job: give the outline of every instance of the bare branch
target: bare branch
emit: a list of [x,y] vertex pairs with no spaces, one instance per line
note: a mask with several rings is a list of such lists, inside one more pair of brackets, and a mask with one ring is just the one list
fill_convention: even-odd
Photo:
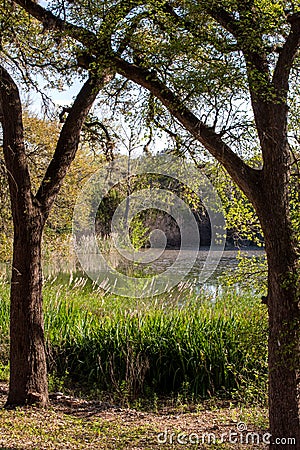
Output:
[[[101,137],[101,133],[99,133],[99,128],[104,132],[105,138],[105,144],[103,145],[104,151],[105,156],[107,161],[113,161],[114,159],[115,142],[108,128],[104,123],[97,119],[94,120],[90,122],[86,122],[83,127],[88,130],[88,135],[92,136],[92,140],[99,140]],[[115,137],[118,137],[115,133]]]

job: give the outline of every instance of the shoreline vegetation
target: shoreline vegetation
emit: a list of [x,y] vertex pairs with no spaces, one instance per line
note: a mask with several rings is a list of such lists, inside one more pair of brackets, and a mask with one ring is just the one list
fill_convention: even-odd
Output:
[[[136,299],[107,295],[85,278],[76,276],[71,278],[61,277],[46,280],[43,293],[44,301],[45,327],[50,389],[72,391],[78,395],[87,395],[102,399],[103,393],[127,406],[150,403],[159,398],[179,396],[188,401],[211,398],[232,399],[265,404],[267,387],[267,311],[259,296],[249,291],[236,293],[232,288],[224,289],[216,299],[204,290],[196,294],[186,285],[167,294],[152,298]],[[9,284],[2,280],[0,287],[1,296],[0,313],[1,340],[0,345],[0,375],[5,378],[8,374]]]
[[[259,295],[249,290],[242,291],[224,287],[216,297],[203,289],[196,294],[188,283],[158,297],[141,299],[127,298],[105,294],[86,277],[62,274],[45,280],[43,294],[44,299],[45,329],[49,374],[50,408],[42,411],[35,408],[19,408],[13,411],[0,410],[1,449],[134,449],[180,449],[182,434],[187,435],[184,448],[231,449],[245,448],[245,444],[220,442],[221,434],[235,433],[240,422],[246,424],[248,430],[262,437],[268,430],[267,409],[267,313]],[[7,393],[9,337],[9,284],[3,277],[0,283],[0,380],[0,405],[4,405]],[[247,448],[266,448],[260,439],[260,445],[248,444]],[[207,435],[213,433],[217,442],[207,442]],[[197,434],[198,444],[194,440]]]

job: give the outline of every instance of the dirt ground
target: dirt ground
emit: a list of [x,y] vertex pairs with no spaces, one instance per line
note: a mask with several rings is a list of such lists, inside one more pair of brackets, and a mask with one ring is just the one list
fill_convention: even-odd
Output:
[[42,410],[34,407],[18,408],[14,410],[3,409],[8,390],[7,383],[0,383],[0,450],[35,449],[129,449],[133,450],[148,449],[250,449],[266,449],[269,437],[267,430],[266,409],[241,407],[230,404],[205,403],[198,405],[179,405],[162,407],[156,412],[147,412],[124,408],[104,402],[90,401],[57,393],[52,394],[50,408]]

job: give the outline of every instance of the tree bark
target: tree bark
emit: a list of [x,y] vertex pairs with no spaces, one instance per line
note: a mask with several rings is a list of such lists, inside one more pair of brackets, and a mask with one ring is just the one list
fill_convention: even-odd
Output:
[[283,449],[287,447],[285,439],[294,438],[296,443],[288,448],[300,448],[299,397],[299,369],[300,365],[299,352],[299,332],[300,324],[299,293],[297,289],[299,277],[297,265],[298,258],[289,216],[288,185],[289,172],[288,155],[288,144],[284,143],[280,153],[274,149],[265,165],[263,173],[263,185],[256,195],[256,208],[263,229],[268,265],[268,293],[267,300],[269,323],[268,356],[269,378],[269,409],[270,431],[272,435],[272,443],[269,448]]
[[[269,322],[268,362],[269,370],[269,418],[273,444],[270,448],[286,449],[286,441],[279,438],[295,438],[294,448],[299,448],[300,442],[299,403],[299,309],[296,285],[296,261],[293,247],[287,243],[287,246],[283,244],[284,250],[280,251],[281,245],[277,244],[278,248],[274,248],[274,241],[266,240],[266,244],[268,259],[268,300]],[[278,240],[284,239],[283,233],[278,232]],[[276,225],[278,230],[278,222]]]
[[22,108],[17,86],[5,69],[0,67],[0,95],[1,119],[3,130],[3,152],[7,170],[14,229],[13,260],[12,266],[10,324],[10,381],[9,394],[6,406],[12,406],[36,403],[45,406],[48,402],[47,372],[44,342],[42,299],[41,241],[44,222],[40,207],[31,192],[31,184],[25,149],[22,116]]
[[19,205],[14,205],[15,210],[14,217],[14,235],[13,258],[11,288],[10,325],[10,374],[9,393],[6,406],[14,406],[28,404],[37,404],[41,406],[46,406],[48,402],[47,370],[44,337],[44,328],[42,298],[41,241],[42,237],[43,223],[39,209],[34,206],[28,208],[24,214]]
[[30,176],[25,149],[22,116],[22,108],[18,88],[6,70],[0,66],[0,118],[3,129],[3,150],[8,179],[14,228],[14,238],[11,292],[10,329],[10,377],[9,392],[6,407],[29,404],[38,404],[45,407],[48,402],[47,370],[45,349],[42,292],[41,244],[44,225],[66,174],[76,154],[83,123],[99,91],[113,76],[112,72],[104,70],[101,78],[90,77],[84,84],[75,100],[60,134],[53,157],[35,197],[32,192]]

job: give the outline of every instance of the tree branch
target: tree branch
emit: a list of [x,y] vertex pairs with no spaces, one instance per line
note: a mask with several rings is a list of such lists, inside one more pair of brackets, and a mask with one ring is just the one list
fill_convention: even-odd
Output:
[[[237,42],[237,48],[242,51],[248,66],[248,73],[250,65],[250,71],[255,69],[264,75],[265,79],[269,77],[269,73],[266,55],[265,54],[261,31],[259,29],[259,19],[253,15],[251,15],[250,23],[248,14],[253,5],[253,1],[252,0],[245,2],[239,2],[239,9],[240,17],[239,19],[235,19],[232,14],[222,7],[218,6],[211,8],[207,8],[207,12],[225,29],[233,35]],[[255,39],[249,39],[253,34],[254,29],[256,32]]]
[[[152,92],[193,136],[204,145],[207,150],[221,163],[249,198],[253,198],[252,194],[254,187],[259,181],[260,171],[252,169],[235,153],[229,147],[214,130],[204,124],[188,109],[183,105],[181,100],[168,88],[163,84],[153,72],[144,69],[134,64],[130,64],[111,52],[110,55],[110,63],[115,66],[118,72],[128,78]],[[53,28],[64,29],[68,35],[78,40],[89,48],[90,57],[100,55],[97,46],[98,41],[96,35],[73,25],[64,22],[38,5],[32,0],[16,0],[25,10],[41,21],[50,21],[50,24]],[[219,7],[215,12],[211,12],[212,16],[217,20],[231,32],[237,33],[237,21],[226,11]],[[45,181],[39,192],[40,198],[45,198],[43,192],[52,190],[46,187],[48,182]],[[68,124],[66,120],[64,127]]]
[[17,4],[43,24],[45,30],[53,29],[59,31],[65,31],[70,36],[77,40],[89,48],[93,48],[95,55],[105,54],[111,51],[110,44],[110,37],[116,26],[131,10],[134,7],[142,4],[142,0],[125,0],[111,7],[105,15],[100,31],[98,35],[82,27],[72,24],[67,21],[62,19],[35,2],[34,0],[16,0]]
[[[213,9],[208,7],[209,6],[204,7],[207,13],[229,32],[230,32],[235,38],[238,32],[238,22],[230,13],[220,6],[214,5]],[[163,5],[163,9],[175,20],[178,25],[182,26],[196,36],[197,31],[197,27],[193,23],[192,21],[179,16],[174,9],[171,4],[167,2]]]
[[152,72],[129,63],[118,57],[114,57],[114,61],[118,72],[148,90],[160,100],[177,120],[223,165],[234,180],[245,193],[252,198],[253,190],[259,181],[260,171],[253,169],[249,166],[235,153],[230,148],[213,129],[201,122],[189,109],[184,106],[179,98],[166,86],[158,79],[156,73]]
[[240,32],[239,27],[239,23],[230,13],[220,6],[217,6],[211,9],[209,7],[207,10],[210,15],[221,25],[228,31],[238,40],[239,34]]
[[[252,19],[250,23],[248,18],[244,13],[249,10],[253,2],[251,1],[240,5],[240,19],[236,18],[222,6],[215,4],[213,8],[208,5],[204,7],[208,15],[212,18],[235,38],[237,43],[231,49],[235,51],[239,50],[243,52],[247,67],[247,71],[252,104],[254,114],[257,125],[259,136],[262,142],[265,136],[259,131],[265,128],[270,128],[269,115],[266,109],[267,107],[264,96],[266,89],[271,89],[270,74],[261,33],[258,24]],[[176,24],[183,27],[191,33],[197,38],[197,28],[191,20],[187,20],[179,16],[168,2],[164,7],[165,11]],[[256,39],[248,39],[256,29]],[[262,115],[260,111],[264,111]]]
[[94,33],[84,28],[67,22],[56,16],[51,12],[44,8],[33,0],[14,0],[20,6],[28,13],[39,21],[43,24],[45,30],[49,30],[52,29],[58,31],[65,31],[69,35],[81,42],[85,45],[89,46],[94,43],[97,38]]
[[288,90],[288,82],[291,69],[294,59],[300,46],[300,12],[292,15],[288,16],[288,21],[291,25],[290,33],[289,34],[284,45],[283,46],[279,55],[273,77],[273,83],[276,89],[286,97]]
[[122,55],[123,51],[125,51],[130,43],[130,40],[132,36],[133,35],[142,19],[148,17],[148,13],[144,12],[142,12],[136,16],[132,19],[132,23],[128,26],[128,29],[126,29],[124,37],[121,41],[118,48],[117,53],[120,57]]
[[11,197],[11,201],[15,204],[20,201],[23,206],[23,211],[30,205],[32,200],[30,175],[26,157],[24,139],[24,134],[22,118],[22,107],[18,88],[14,81],[4,67],[0,66],[0,110],[1,112],[0,119],[3,129],[3,152],[7,171]]
[[[105,136],[104,153],[107,161],[113,161],[114,159],[114,155],[115,143],[109,131],[107,126],[102,122],[96,119],[90,122],[86,122],[84,125],[84,129],[88,130],[87,138],[88,142],[92,137],[92,140],[99,141],[101,138],[101,133],[95,128],[100,128],[104,133]],[[91,137],[90,139],[89,137],[89,133]],[[102,141],[103,143],[103,138]]]
[[68,115],[62,128],[56,148],[52,159],[49,165],[36,195],[37,200],[41,205],[45,218],[47,216],[63,181],[64,177],[76,154],[78,147],[81,130],[88,113],[100,89],[112,79],[114,74],[110,71],[106,70],[99,78],[90,77],[83,86],[69,111]]
[[[226,10],[219,8],[218,9],[214,8],[213,10],[207,10],[209,15],[229,32],[232,36],[236,38],[236,34],[238,30],[238,23]],[[199,27],[192,20],[180,17],[169,3],[165,3],[163,6],[163,9],[173,22],[180,27],[182,27],[188,31],[197,39],[199,35]],[[222,48],[222,51],[227,52],[235,52],[241,50],[236,43],[232,43],[222,42],[223,41],[216,39],[214,44],[216,48]],[[162,25],[159,14],[156,15],[155,20],[161,27]]]

